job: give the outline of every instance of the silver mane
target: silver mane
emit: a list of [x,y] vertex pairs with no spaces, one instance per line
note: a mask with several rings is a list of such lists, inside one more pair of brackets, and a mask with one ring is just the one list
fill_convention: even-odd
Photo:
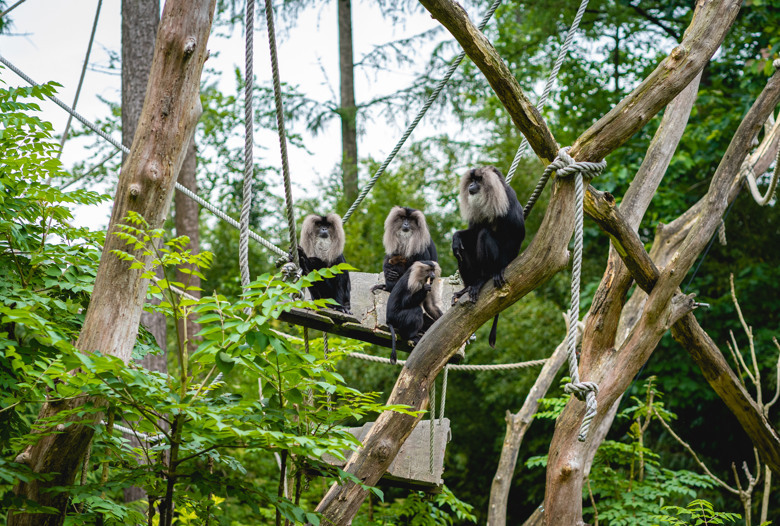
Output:
[[[463,219],[469,223],[476,223],[491,222],[497,217],[506,215],[510,206],[503,179],[498,170],[491,166],[487,166],[468,171],[462,176],[460,184],[460,209]],[[469,193],[468,188],[473,174],[482,177],[480,192],[475,195]]]
[[[313,215],[308,215],[304,220],[301,231],[300,244],[305,254],[309,257],[316,257],[320,259],[325,263],[329,265],[334,262],[337,258],[343,254],[345,243],[345,237],[341,218],[338,214],[332,213],[325,216]],[[328,238],[323,238],[319,237],[316,225],[318,221],[324,220],[330,224]]]
[[391,210],[386,219],[384,225],[384,229],[383,244],[387,255],[400,255],[408,258],[414,255],[424,252],[430,243],[431,239],[424,214],[418,210],[413,210],[409,216],[417,224],[417,228],[413,228],[410,232],[406,233],[402,232],[400,225],[404,217],[406,217],[406,210],[402,207],[398,206],[394,206]]

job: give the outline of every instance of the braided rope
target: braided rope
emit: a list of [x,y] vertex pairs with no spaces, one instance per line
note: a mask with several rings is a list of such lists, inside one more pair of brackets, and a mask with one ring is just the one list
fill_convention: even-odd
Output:
[[285,129],[280,81],[273,16],[273,8],[270,0],[265,0],[265,10],[268,29],[268,36],[271,59],[277,123],[282,163],[282,168],[284,183],[286,210],[289,234],[289,242],[291,249],[291,260],[299,267],[299,260],[297,246],[297,237],[292,198]]
[[569,146],[560,150],[555,160],[545,169],[544,174],[548,177],[554,170],[557,177],[565,177],[573,175],[575,182],[575,217],[574,248],[572,272],[570,308],[568,315],[567,349],[569,373],[572,382],[564,386],[564,391],[575,396],[586,403],[586,412],[581,425],[578,440],[585,441],[592,421],[597,411],[596,395],[598,391],[598,385],[593,382],[581,382],[579,377],[576,350],[576,342],[579,313],[581,266],[583,244],[584,200],[584,188],[583,177],[593,177],[601,173],[606,166],[606,162],[602,160],[598,163],[586,162],[578,162],[568,155]]
[[[566,35],[553,68],[549,75],[543,92],[536,106],[537,111],[541,111],[547,102],[548,97],[551,92],[572,41],[586,10],[589,0],[582,0],[571,26]],[[524,137],[517,151],[506,177],[507,184],[511,181],[514,176],[523,155],[529,144],[527,138]],[[528,217],[533,206],[541,193],[548,179],[544,179],[544,183],[540,180],[524,210],[525,217]]]
[[429,450],[429,471],[432,475],[434,471],[434,455],[435,433],[435,427],[436,413],[435,409],[436,401],[436,379],[434,378],[432,383],[429,401],[430,417]]
[[[487,365],[469,364],[448,364],[446,367],[451,370],[469,372],[496,371],[502,371],[539,366],[544,365],[546,359],[535,360],[523,362],[504,364],[491,364]],[[351,352],[348,356],[354,358],[372,362],[393,365],[390,359],[357,352]],[[402,366],[407,362],[404,360],[398,360],[395,365]]]
[[[56,97],[47,95],[49,99],[70,114],[85,126],[119,150],[126,154],[130,152],[129,148],[123,145],[101,130],[97,126]],[[174,186],[178,191],[197,202],[201,206],[206,209],[214,215],[236,229],[240,229],[240,223],[184,186],[177,182]],[[287,257],[287,253],[263,238],[258,234],[250,230],[249,236],[253,239],[261,244],[265,247],[278,255]],[[20,70],[1,55],[0,56],[0,62],[32,86],[39,87],[41,86]]]
[[254,83],[253,64],[254,5],[254,0],[247,0],[246,4],[245,27],[245,51],[244,122],[245,132],[243,193],[242,206],[240,215],[239,256],[239,263],[242,287],[246,290],[251,280],[248,259],[249,220],[253,197],[253,111],[253,87]]
[[[463,51],[456,58],[447,70],[444,76],[437,84],[433,91],[415,117],[386,159],[372,177],[363,188],[356,199],[342,218],[342,221],[345,225],[356,209],[360,205],[379,179],[428,110],[430,108],[467,54]],[[489,9],[483,17],[478,26],[479,32],[484,29],[500,4],[502,0],[494,0]]]
[[17,7],[26,1],[27,0],[18,0],[17,2],[5,10],[1,13],[0,14],[0,18],[4,17],[5,16],[12,11]]
[[[103,0],[98,0],[90,37],[85,57],[72,106],[75,110],[79,99],[89,61],[89,59],[93,45]],[[61,158],[64,149],[64,145],[68,137],[73,117],[70,113],[69,115],[60,142],[60,149],[56,158]]]
[[720,225],[718,229],[718,238],[721,245],[726,246],[727,244],[725,221],[726,220],[722,219]]
[[763,206],[767,205],[774,195],[780,173],[780,150],[779,148],[777,155],[773,172],[766,193],[762,196],[757,184],[757,176],[752,166],[748,162],[744,170],[750,191],[752,196],[758,205]]
[[440,405],[439,412],[439,418],[438,425],[441,425],[441,420],[444,418],[448,380],[448,375],[450,364],[445,365],[443,379],[442,392]]

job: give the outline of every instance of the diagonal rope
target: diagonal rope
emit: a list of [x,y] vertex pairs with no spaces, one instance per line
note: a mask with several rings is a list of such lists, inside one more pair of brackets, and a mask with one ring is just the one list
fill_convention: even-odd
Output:
[[[541,112],[547,101],[548,97],[551,92],[572,41],[587,7],[589,0],[582,0],[571,26],[568,31],[553,68],[549,75],[543,92],[537,104],[536,109]],[[514,176],[520,161],[526,150],[529,144],[527,138],[523,137],[521,144],[517,151],[506,177],[506,181],[510,182]],[[528,217],[535,203],[542,192],[546,184],[549,177],[542,177],[539,181],[524,209],[524,217]]]
[[[406,130],[384,162],[363,188],[359,195],[342,218],[342,222],[346,224],[348,220],[369,193],[401,148],[433,103],[437,98],[460,64],[467,54],[463,51],[456,58],[450,66],[443,77],[437,84],[434,90]],[[488,22],[500,4],[502,0],[495,0],[480,22],[478,26],[479,31],[483,31]]]
[[767,205],[774,195],[780,173],[780,148],[777,155],[773,172],[766,193],[762,196],[757,184],[757,178],[755,172],[750,164],[747,164],[745,170],[745,176],[752,196],[758,205],[763,206]]
[[299,259],[297,247],[297,237],[293,206],[288,159],[281,90],[273,16],[273,9],[270,0],[265,0],[265,10],[268,29],[268,37],[270,50],[276,111],[277,124],[282,162],[287,218],[292,260],[299,267]]
[[4,17],[12,11],[17,7],[26,1],[27,0],[18,0],[17,2],[5,10],[1,13],[0,14],[0,18]]
[[[89,41],[76,92],[72,106],[75,109],[77,105],[84,80],[91,52],[93,45],[100,13],[102,4],[102,0],[98,0],[93,24]],[[65,128],[60,141],[60,150],[57,156],[58,160],[60,158],[63,152],[65,143],[68,137],[73,115],[69,113]]]
[[253,65],[254,4],[254,0],[247,0],[246,5],[245,36],[245,77],[244,96],[245,110],[244,114],[245,120],[244,124],[245,130],[244,165],[243,195],[240,219],[239,256],[239,263],[242,287],[246,290],[251,280],[248,261],[249,219],[252,204],[253,194],[253,89],[254,82]]
[[[55,96],[51,95],[46,95],[50,100],[72,115],[79,121],[99,136],[111,144],[116,148],[126,154],[130,152],[129,148],[123,145],[104,132],[96,125],[77,112]],[[236,229],[240,229],[240,223],[215,206],[206,201],[190,190],[177,182],[175,187],[180,192],[195,201],[214,215],[227,223]],[[249,234],[250,237],[278,255],[287,257],[287,253],[262,237],[250,229]],[[0,62],[24,80],[34,87],[39,87],[41,86],[11,63],[4,57],[0,54]]]
[[598,385],[593,382],[581,382],[579,377],[576,350],[576,343],[579,314],[581,267],[583,240],[583,227],[584,213],[583,209],[584,193],[583,177],[591,178],[601,173],[606,166],[606,162],[602,160],[598,163],[586,162],[578,162],[568,155],[569,146],[560,150],[555,160],[545,168],[544,175],[548,178],[555,171],[557,177],[574,176],[575,184],[575,223],[570,306],[568,317],[567,347],[569,374],[572,381],[563,388],[566,393],[572,394],[580,400],[586,402],[586,413],[581,424],[578,440],[585,441],[592,421],[597,411],[596,395],[598,391]]

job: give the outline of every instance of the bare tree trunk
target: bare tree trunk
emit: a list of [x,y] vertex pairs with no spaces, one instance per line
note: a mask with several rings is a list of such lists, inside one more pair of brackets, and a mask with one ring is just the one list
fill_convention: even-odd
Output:
[[[132,144],[145,99],[150,67],[154,54],[154,49],[160,10],[159,0],[122,0],[122,106],[122,143],[126,145]],[[143,311],[140,323],[153,335],[157,344],[164,352],[158,355],[149,354],[141,360],[140,365],[149,370],[167,371],[167,328],[165,315]],[[128,487],[124,492],[126,503],[145,498],[145,492],[139,487]],[[135,434],[127,435],[132,447],[142,446]],[[164,278],[163,269],[157,269],[157,278]],[[150,300],[157,305],[159,300]],[[123,154],[123,163],[127,155]],[[143,458],[139,457],[139,462],[143,462]]]
[[506,411],[506,418],[507,428],[497,469],[491,487],[487,526],[502,526],[506,524],[506,517],[509,494],[520,448],[525,434],[530,427],[539,404],[539,400],[545,396],[560,368],[566,360],[567,352],[566,339],[554,351],[545,364],[527,396],[523,405],[517,414]]
[[[149,258],[129,247],[114,234],[130,210],[142,215],[153,229],[160,227],[168,213],[176,179],[200,113],[199,85],[202,68],[207,55],[206,46],[215,8],[215,0],[167,0],[159,27],[147,96],[133,145],[120,175],[109,227],[91,299],[77,345],[84,352],[100,351],[128,362],[136,339],[139,321],[149,282],[141,277],[145,269],[131,269],[130,264],[112,255],[111,250],[129,251],[148,264]],[[27,464],[35,474],[52,475],[51,479],[19,483],[15,489],[17,496],[60,510],[58,514],[47,515],[33,514],[20,510],[10,511],[8,519],[11,526],[45,526],[62,524],[68,499],[67,492],[45,490],[55,487],[72,484],[93,435],[90,425],[99,415],[82,416],[75,410],[66,420],[72,425],[58,425],[56,435],[48,428],[36,443],[28,447],[17,459]],[[97,398],[80,398],[45,404],[39,415],[39,423],[63,411],[74,410],[89,402],[101,408],[107,401]]]
[[358,194],[358,159],[356,119],[357,113],[354,91],[354,68],[351,9],[351,0],[338,0],[339,65],[340,69],[340,105],[339,112],[341,119],[342,145],[342,176],[344,196],[348,203],[354,201]]
[[[199,253],[199,218],[200,206],[194,201],[180,192],[176,192],[174,199],[176,232],[178,236],[186,235],[191,240],[187,248],[194,254]],[[196,193],[198,189],[196,177],[197,165],[197,153],[194,137],[188,147],[186,157],[178,178],[179,183]],[[185,320],[178,320],[179,326],[178,333],[179,345],[183,345],[186,336],[188,351],[192,354],[198,346],[198,340],[193,336],[200,330],[198,325],[190,317]],[[177,272],[176,280],[188,287],[200,287],[201,281],[197,275]],[[200,298],[200,290],[189,290],[188,293],[195,297]]]

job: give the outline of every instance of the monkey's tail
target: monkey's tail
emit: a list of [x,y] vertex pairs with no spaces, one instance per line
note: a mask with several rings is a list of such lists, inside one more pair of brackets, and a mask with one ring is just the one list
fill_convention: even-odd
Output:
[[495,348],[496,339],[497,335],[497,328],[499,316],[497,314],[494,318],[489,336],[488,342],[491,348]]
[[394,327],[392,325],[388,324],[389,329],[391,334],[392,346],[392,350],[390,360],[392,364],[396,364],[397,360],[396,343],[396,335]]

